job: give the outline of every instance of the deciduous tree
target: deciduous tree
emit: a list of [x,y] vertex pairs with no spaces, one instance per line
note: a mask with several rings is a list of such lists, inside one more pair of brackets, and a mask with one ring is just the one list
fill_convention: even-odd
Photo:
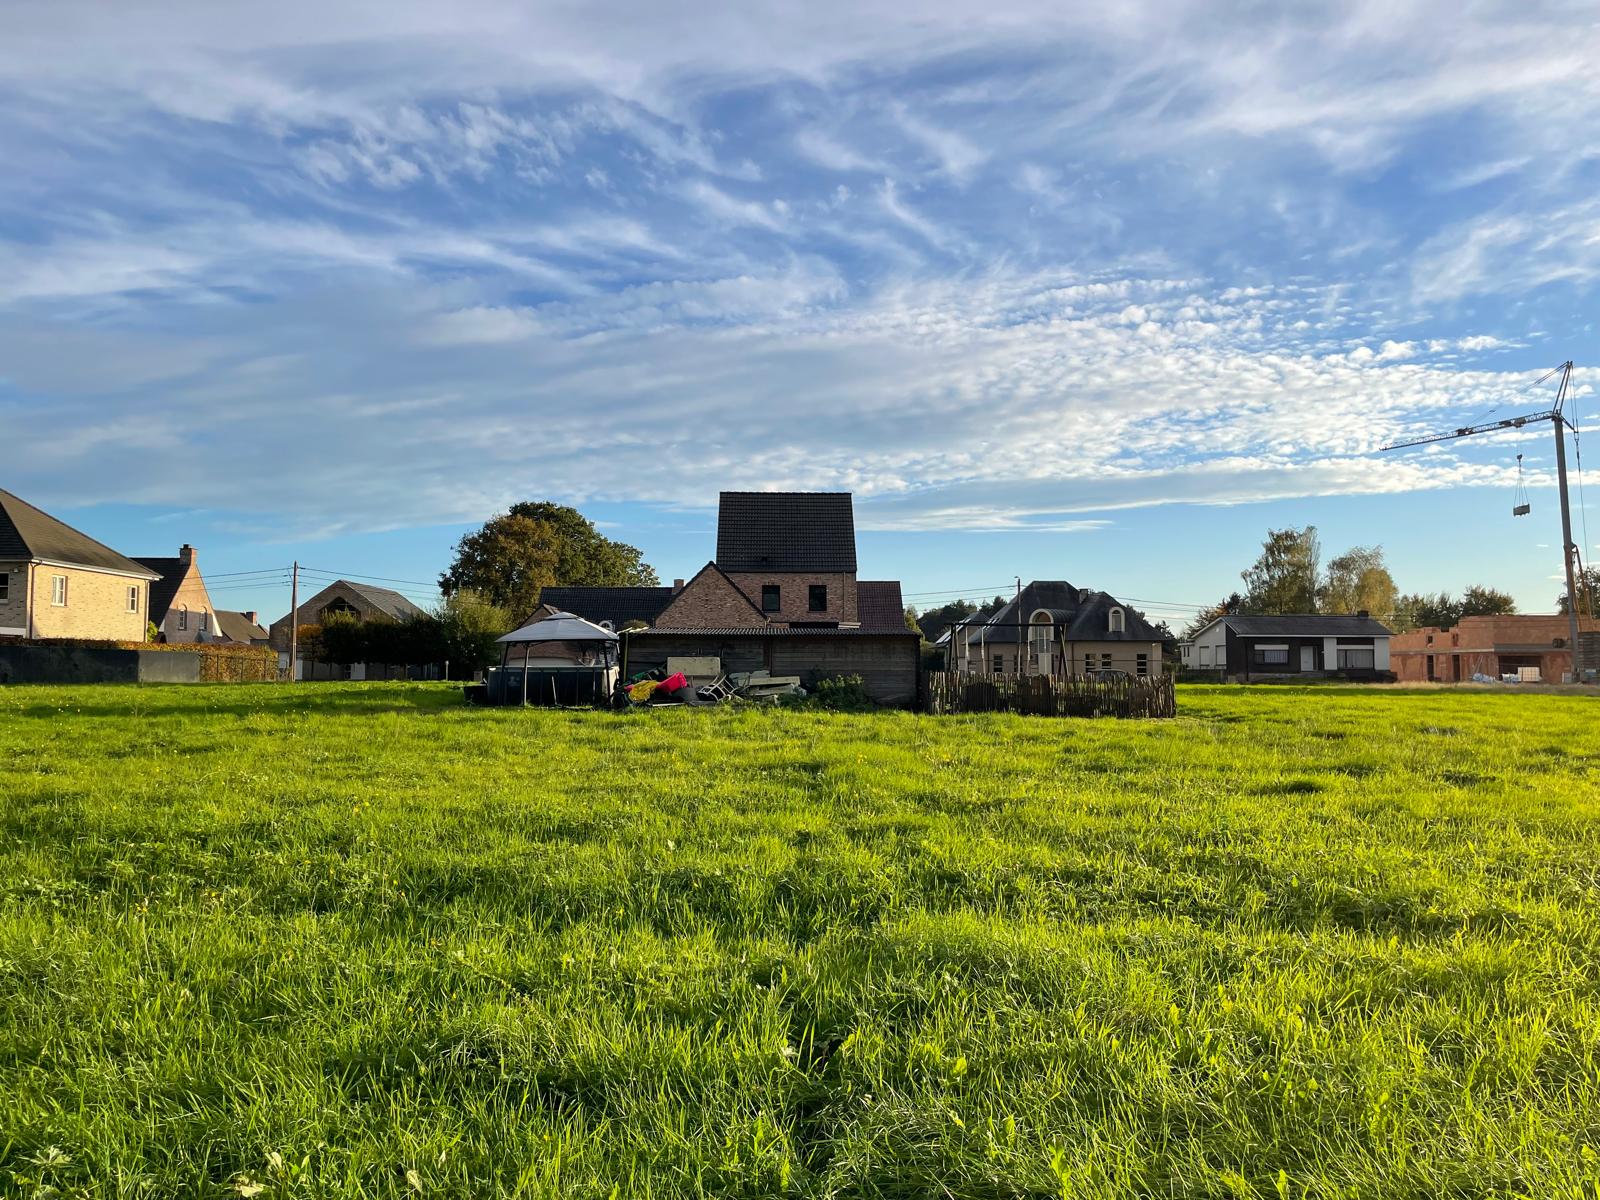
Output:
[[1241,575],[1246,585],[1246,612],[1270,614],[1315,612],[1320,572],[1320,546],[1315,526],[1308,526],[1303,529],[1270,530],[1255,564]]
[[519,620],[536,608],[544,586],[653,586],[659,582],[655,571],[643,562],[639,549],[605,537],[575,509],[546,502],[520,502],[459,541],[451,567],[440,578],[440,588],[447,597],[464,588],[471,588],[490,604],[507,610]]
[[1382,547],[1375,545],[1367,547],[1354,547],[1329,561],[1318,595],[1319,611],[1334,614],[1346,614],[1365,611],[1381,621],[1387,622],[1393,618],[1399,594],[1393,578],[1386,566]]

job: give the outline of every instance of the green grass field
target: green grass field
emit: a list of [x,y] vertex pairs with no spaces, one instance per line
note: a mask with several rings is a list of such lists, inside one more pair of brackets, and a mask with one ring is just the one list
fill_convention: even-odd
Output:
[[1181,689],[1178,721],[1134,723],[677,709],[622,715],[469,709],[437,685],[10,689],[0,692],[0,1196],[724,1196],[1595,1197],[1600,1157],[1600,702],[1584,697],[1342,689]]

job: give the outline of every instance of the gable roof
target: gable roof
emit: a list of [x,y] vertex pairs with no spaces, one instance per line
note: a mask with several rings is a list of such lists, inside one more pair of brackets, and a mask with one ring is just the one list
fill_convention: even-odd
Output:
[[852,495],[848,493],[798,492],[721,492],[719,506],[716,564],[725,572],[786,571],[855,572],[857,568]]
[[[673,621],[681,621],[682,614],[678,606],[686,599],[693,601],[696,593],[709,587],[716,587],[737,598],[736,603],[742,602],[741,613],[746,609],[757,618],[751,625],[769,625],[769,618],[729,576],[715,562],[709,562],[698,572],[674,595],[669,603],[658,615],[658,619],[662,624],[670,626]],[[688,627],[680,624],[676,627]]]
[[427,615],[422,608],[397,591],[368,584],[339,580],[343,584],[392,618],[399,620]]
[[857,581],[857,616],[860,627],[865,630],[899,631],[906,629],[900,581]]
[[215,610],[216,627],[219,634],[225,639],[232,642],[247,643],[254,641],[265,641],[269,635],[268,630],[257,623],[251,622],[244,612],[224,610]]
[[175,557],[156,557],[136,556],[134,560],[159,576],[150,583],[149,592],[148,620],[158,626],[162,625],[176,595],[194,561]]
[[551,605],[553,610],[570,612],[596,624],[610,621],[612,629],[619,630],[635,619],[651,625],[670,603],[674,595],[672,587],[627,587],[567,586],[542,588],[540,595],[541,605]]
[[327,585],[315,594],[300,601],[298,609],[292,613],[287,613],[272,623],[272,630],[286,629],[298,612],[301,624],[315,622],[322,608],[331,600],[347,592],[382,614],[396,620],[426,615],[422,609],[404,596],[393,590],[341,579]]
[[1370,616],[1342,614],[1303,614],[1231,615],[1217,617],[1237,635],[1246,637],[1277,636],[1392,637],[1391,630]]
[[[1022,589],[1020,607],[1015,596],[985,622],[976,622],[966,627],[966,640],[969,645],[1014,643],[1026,636],[1020,625],[1028,624],[1035,612],[1046,611],[1066,641],[1125,641],[1146,642],[1161,641],[1162,635],[1134,609],[1105,592],[1077,588],[1066,581],[1032,581]],[[1110,629],[1111,608],[1122,608],[1124,615],[1124,629],[1117,633]]]
[[0,489],[0,559],[38,560],[132,575],[148,579],[158,578],[155,572],[53,517],[9,492]]

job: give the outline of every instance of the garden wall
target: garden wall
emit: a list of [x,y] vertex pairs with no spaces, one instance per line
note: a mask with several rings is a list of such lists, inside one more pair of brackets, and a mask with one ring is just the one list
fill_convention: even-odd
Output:
[[199,654],[186,651],[167,651],[71,646],[0,644],[0,683],[196,683],[201,679],[201,659]]

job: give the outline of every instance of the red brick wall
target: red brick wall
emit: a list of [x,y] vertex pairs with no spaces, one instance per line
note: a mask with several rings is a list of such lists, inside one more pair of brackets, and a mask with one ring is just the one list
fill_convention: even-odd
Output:
[[[780,610],[770,617],[781,622],[808,621],[832,621],[844,624],[855,624],[859,621],[855,575],[851,573],[752,573],[741,572],[728,575],[755,606],[760,607],[763,585],[776,584],[780,589]],[[809,610],[809,589],[812,584],[826,585],[828,589],[828,608],[820,613]]]
[[690,581],[672,600],[654,623],[660,628],[735,628],[758,627],[768,624],[767,620],[751,606],[750,601],[718,571],[708,567]]

